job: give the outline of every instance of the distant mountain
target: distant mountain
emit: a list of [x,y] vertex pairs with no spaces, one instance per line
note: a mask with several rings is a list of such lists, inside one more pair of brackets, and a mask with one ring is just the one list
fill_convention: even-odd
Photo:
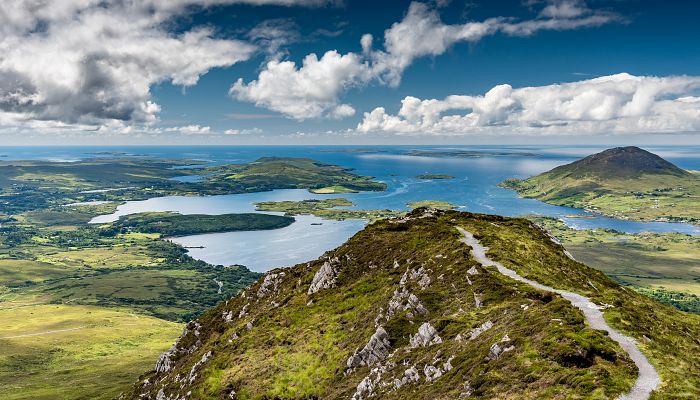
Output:
[[[655,388],[654,374],[658,371],[662,380],[655,398],[691,398],[700,383],[699,317],[683,313],[618,286],[602,273],[573,260],[560,245],[527,220],[420,208],[404,218],[374,222],[337,249],[311,262],[269,272],[249,289],[222,303],[188,325],[178,342],[154,363],[154,370],[143,375],[125,399],[477,399],[617,398],[635,388],[631,399],[647,399],[644,387]],[[534,281],[587,296],[604,310],[610,325],[637,340],[622,347],[604,331],[592,329],[586,316],[565,297],[506,276],[483,257],[488,257]],[[639,371],[636,365],[641,355],[629,356],[638,345],[653,364]],[[488,248],[486,255],[480,255],[470,240]],[[597,309],[585,305],[587,317]]]
[[588,178],[609,179],[633,179],[645,174],[668,175],[679,177],[686,177],[690,174],[671,163],[652,153],[635,146],[628,146],[609,149],[586,157],[572,163],[555,168],[548,173],[558,178],[567,177],[582,179]]
[[618,218],[641,220],[682,221],[697,223],[700,219],[700,175],[682,169],[654,154],[637,147],[631,146],[610,149],[589,156],[575,162],[557,167],[547,172],[524,180],[510,179],[500,185],[515,190],[523,197],[538,199],[549,203],[587,209]]

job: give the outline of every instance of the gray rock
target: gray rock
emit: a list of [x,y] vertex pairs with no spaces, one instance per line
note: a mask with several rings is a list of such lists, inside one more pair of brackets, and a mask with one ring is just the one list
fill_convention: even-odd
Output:
[[442,376],[443,372],[442,370],[434,366],[430,365],[426,365],[424,368],[424,373],[426,381],[426,382],[430,382],[435,380]]
[[332,261],[337,262],[337,258],[332,260],[324,262],[324,263],[315,274],[311,284],[307,292],[309,295],[317,292],[320,290],[329,288],[334,287],[336,279],[338,273],[331,262]]
[[282,279],[285,275],[284,271],[277,273],[271,273],[266,275],[257,293],[258,299],[263,297],[272,291],[276,291]]
[[370,366],[386,358],[390,353],[391,348],[388,338],[388,334],[381,325],[370,338],[368,342],[363,349],[349,357],[346,363],[348,368],[353,368],[364,365]]
[[405,287],[401,287],[399,290],[395,290],[393,295],[389,302],[386,318],[388,321],[396,312],[408,311],[408,317],[409,319],[418,314],[424,315],[428,313],[428,310],[423,306],[418,297],[408,291]]
[[233,312],[231,311],[227,311],[229,312],[224,311],[222,314],[222,317],[225,323],[231,322],[233,317]]
[[429,323],[427,322],[421,325],[416,335],[410,337],[410,344],[412,348],[429,346],[430,345],[442,343],[442,340],[438,334],[437,330]]
[[404,385],[417,382],[420,380],[420,375],[417,369],[413,366],[404,372],[404,376],[400,379],[394,379],[394,387],[397,389]]
[[173,368],[173,363],[171,359],[177,352],[177,342],[170,349],[165,352],[161,354],[156,364],[155,369],[157,373],[164,373],[169,371]]
[[487,330],[493,327],[493,323],[490,321],[486,321],[481,325],[471,330],[469,334],[470,336],[470,340],[476,339],[477,337]]
[[196,371],[199,366],[203,364],[211,357],[212,353],[213,352],[209,351],[208,352],[204,354],[200,360],[193,365],[188,376],[187,381],[191,384],[196,378]]

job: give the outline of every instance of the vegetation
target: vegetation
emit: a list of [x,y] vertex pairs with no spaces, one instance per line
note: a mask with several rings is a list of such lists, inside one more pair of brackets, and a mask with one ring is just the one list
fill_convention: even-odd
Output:
[[83,205],[28,212],[4,218],[0,226],[0,317],[6,322],[0,329],[0,396],[4,399],[49,399],[112,398],[137,376],[139,371],[151,367],[155,357],[170,346],[184,323],[254,281],[259,275],[239,266],[225,267],[211,265],[192,259],[181,246],[159,239],[160,234],[147,234],[126,230],[122,233],[110,225],[101,227],[86,225],[87,221],[104,210],[109,205]]
[[558,239],[577,260],[602,271],[622,285],[630,287],[663,303],[672,305],[684,311],[700,313],[700,271],[697,260],[700,260],[700,237],[676,233],[651,233],[631,234],[607,229],[581,230],[568,228],[563,222],[550,218],[532,217],[534,221]]
[[359,176],[342,167],[318,162],[308,158],[291,158],[264,157],[249,164],[216,166],[207,168],[202,172],[213,175],[206,179],[207,185],[219,185],[239,187],[251,192],[288,188],[302,188],[321,193],[343,193],[365,191],[383,191],[387,186],[383,183],[374,181],[371,177]]
[[696,223],[700,222],[700,175],[683,170],[655,155],[636,147],[626,147],[607,150],[525,180],[509,179],[500,185],[515,190],[523,197],[538,199],[552,204],[582,208],[621,219],[667,221],[678,221]]
[[389,210],[369,210],[339,209],[335,207],[348,207],[353,205],[352,201],[342,198],[330,198],[332,199],[314,200],[291,201],[263,202],[256,203],[256,211],[270,211],[283,212],[288,215],[312,215],[331,220],[358,219],[373,221],[380,219],[402,216],[404,212]]
[[21,304],[0,302],[0,317],[4,321],[0,328],[0,397],[7,400],[32,399],[112,399],[138,375],[137,371],[150,368],[160,352],[168,348],[182,329],[181,324],[136,314],[128,310],[65,304]]
[[[52,218],[64,211],[57,206],[93,201],[121,202],[127,200],[138,200],[167,195],[209,195],[254,192],[293,188],[333,193],[384,190],[386,185],[371,178],[354,174],[348,169],[303,158],[279,158],[269,157],[245,164],[231,164],[182,169],[172,168],[199,163],[192,160],[147,159],[138,157],[88,159],[72,163],[41,161],[0,161],[0,214],[14,214],[35,210],[52,213]],[[198,175],[204,178],[193,182],[184,182],[171,179],[181,175]]]
[[[160,237],[237,230],[272,229],[290,225],[292,217],[260,214],[231,214],[214,216],[149,213],[127,216],[112,224],[95,226],[87,224],[94,216],[113,212],[120,202],[166,195],[207,195],[250,192],[283,188],[317,189],[327,187],[338,187],[348,191],[383,190],[384,184],[354,174],[343,168],[306,159],[267,158],[251,163],[184,169],[173,168],[198,163],[191,160],[148,159],[114,154],[115,157],[89,159],[71,163],[40,161],[0,161],[0,316],[5,323],[0,329],[0,398],[65,399],[112,398],[143,370],[153,367],[157,355],[169,347],[184,323],[248,286],[261,275],[241,266],[216,266],[188,257],[186,249]],[[194,182],[181,182],[170,179],[180,175],[201,175],[207,178]]]
[[156,233],[166,236],[182,236],[206,233],[221,232],[278,229],[294,223],[294,218],[290,217],[255,213],[210,215],[198,214],[190,215],[168,212],[150,212],[123,216],[112,225],[113,229],[122,233],[132,231],[146,233]]
[[[569,259],[562,248],[528,220],[445,211],[432,213],[419,208],[403,219],[375,221],[345,244],[313,262],[271,272],[244,293],[214,307],[189,326],[167,358],[172,363],[166,371],[145,373],[124,398],[154,397],[159,392],[176,398],[191,391],[192,398],[285,399],[318,398],[350,398],[364,379],[374,383],[373,395],[384,399],[447,398],[614,398],[628,391],[636,378],[636,370],[625,352],[604,334],[586,326],[581,312],[556,295],[544,293],[480,266],[469,254],[469,249],[459,241],[456,225],[472,231],[489,250],[489,255],[522,275],[551,286],[578,292],[601,304],[609,304],[604,314],[611,325],[636,339],[659,371],[664,383],[654,398],[695,398],[700,380],[700,345],[696,334],[700,329],[700,317],[680,312],[617,285],[601,272]],[[366,345],[379,325],[386,329],[389,351],[376,351],[380,360],[370,366],[348,367],[348,359]],[[408,341],[426,321],[442,339],[429,346],[411,346]],[[324,263],[333,283],[315,292],[310,285]],[[402,301],[401,293],[413,294],[428,313]],[[419,378],[396,387],[395,379],[401,380],[413,366]],[[470,332],[489,320],[494,325],[470,341]],[[513,347],[498,357],[488,357],[494,344]],[[442,374],[433,380],[425,379],[430,368],[439,368]],[[401,307],[388,308],[392,297]]]
[[431,174],[425,173],[427,174],[421,174],[416,176],[417,179],[428,180],[435,180],[450,179],[454,179],[455,177],[451,175],[445,174]]
[[423,201],[419,201],[408,203],[408,207],[412,209],[423,207],[438,209],[445,210],[454,209],[458,207],[451,203],[445,201],[433,200],[425,200]]

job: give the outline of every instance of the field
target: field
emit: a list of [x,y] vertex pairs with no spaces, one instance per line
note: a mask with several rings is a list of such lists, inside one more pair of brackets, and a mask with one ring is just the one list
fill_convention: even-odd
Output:
[[182,329],[182,324],[136,314],[129,311],[77,305],[47,304],[16,307],[7,307],[5,303],[0,303],[0,317],[4,323],[0,327],[0,398],[7,399],[112,399],[125,387],[133,382],[143,370],[150,369],[160,353],[169,347]]
[[662,302],[673,305],[682,310],[700,314],[700,238],[682,234],[673,233],[657,234],[653,233],[629,234],[616,231],[600,229],[592,230],[576,230],[566,227],[562,222],[547,218],[535,218],[535,221],[560,240],[577,260],[602,271],[624,286],[628,286]]

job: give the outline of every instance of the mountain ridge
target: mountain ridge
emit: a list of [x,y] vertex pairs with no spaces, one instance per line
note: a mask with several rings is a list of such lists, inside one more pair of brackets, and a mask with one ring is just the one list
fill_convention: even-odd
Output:
[[508,278],[475,261],[455,227],[467,228],[489,249],[488,255],[529,279],[555,287],[575,291],[606,307],[606,320],[617,329],[635,338],[658,370],[664,383],[651,398],[691,398],[700,378],[700,362],[689,355],[700,350],[700,342],[691,334],[700,328],[700,318],[684,314],[621,288],[601,273],[569,258],[561,246],[527,220],[445,211],[417,209],[404,218],[373,223],[343,245],[313,262],[271,271],[248,290],[224,302],[189,324],[178,343],[157,362],[157,370],[146,374],[125,398],[179,399],[184,398],[356,398],[488,398],[617,397],[630,391],[638,372],[627,354],[603,332],[588,327],[581,312],[557,294],[546,293]]

